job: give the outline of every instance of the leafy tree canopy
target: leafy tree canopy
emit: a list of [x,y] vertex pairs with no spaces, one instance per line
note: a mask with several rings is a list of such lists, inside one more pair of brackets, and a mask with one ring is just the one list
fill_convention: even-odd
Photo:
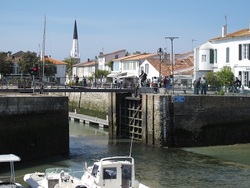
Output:
[[1,76],[4,76],[8,74],[11,74],[13,70],[13,63],[9,60],[7,58],[7,53],[5,52],[1,52],[0,55],[0,72]]
[[68,57],[63,60],[63,62],[67,63],[66,67],[67,65],[67,70],[66,71],[69,76],[73,76],[71,75],[72,69],[72,61],[71,57]]
[[220,85],[219,82],[217,75],[215,72],[208,72],[206,75],[207,80],[210,86],[215,87]]
[[216,74],[218,78],[218,80],[221,86],[225,86],[229,85],[233,82],[234,78],[234,75],[231,69],[232,68],[228,66],[224,66],[221,70],[221,71],[216,72]]
[[[103,78],[103,77],[106,77],[110,72],[106,70],[100,70],[98,69],[96,70],[96,72],[94,73],[95,76],[96,76],[96,78]],[[96,74],[96,75],[95,75]]]
[[[53,62],[51,62],[47,60],[44,62],[44,74],[46,77],[50,77],[55,75],[56,73],[56,67]],[[40,67],[41,67],[40,71],[41,69],[40,73],[42,76],[42,63]]]
[[25,53],[24,53],[20,62],[19,63],[19,68],[21,73],[24,74],[30,74],[30,69],[37,64],[41,64],[41,63],[35,52],[31,52],[29,51]]

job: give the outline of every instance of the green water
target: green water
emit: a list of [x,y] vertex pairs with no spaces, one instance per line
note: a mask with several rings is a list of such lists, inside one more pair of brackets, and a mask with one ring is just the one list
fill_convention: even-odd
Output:
[[[135,159],[136,165],[136,177],[145,184],[153,188],[178,187],[233,187],[250,187],[250,154],[249,152],[250,144],[243,144],[228,146],[205,147],[199,148],[189,148],[177,149],[159,148],[143,144],[137,142],[133,142],[132,155]],[[83,170],[83,163],[87,161],[90,165],[96,160],[104,157],[118,155],[128,155],[130,148],[130,140],[117,140],[109,141],[107,130],[99,129],[95,127],[84,125],[81,123],[70,121],[70,156],[58,156],[46,159],[28,162],[20,162],[16,163],[16,170],[17,182],[25,184],[22,179],[24,174],[36,171],[45,171],[46,167],[65,166],[69,167],[76,172],[76,176],[81,177]]]

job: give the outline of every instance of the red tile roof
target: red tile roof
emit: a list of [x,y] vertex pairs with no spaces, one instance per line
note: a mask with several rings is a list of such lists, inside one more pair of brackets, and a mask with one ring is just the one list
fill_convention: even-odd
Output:
[[221,36],[211,39],[210,40],[210,41],[214,41],[218,40],[231,38],[244,37],[249,37],[250,35],[250,29],[243,29],[232,33],[226,34],[227,35],[223,37]]
[[46,62],[46,60],[51,62],[56,65],[65,65],[68,64],[62,61],[57,60],[50,57],[45,57],[44,59]]
[[[175,59],[175,63],[173,67],[174,68],[174,72],[180,71],[181,70],[185,70],[181,72],[181,74],[190,75],[194,74],[193,73],[193,68],[194,66],[193,61],[193,57],[190,57],[186,59],[176,60]],[[172,65],[171,65],[169,60],[165,61],[163,61],[161,65],[161,69],[162,75],[167,76],[171,74],[172,70]],[[147,58],[148,62],[158,71],[160,71],[160,64],[159,59],[151,58]]]

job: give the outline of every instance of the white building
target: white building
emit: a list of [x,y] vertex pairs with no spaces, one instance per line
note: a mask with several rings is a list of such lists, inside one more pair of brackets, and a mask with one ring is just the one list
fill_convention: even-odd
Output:
[[152,57],[158,58],[158,55],[156,54],[148,54],[144,53],[146,54],[134,54],[120,58],[113,60],[113,70],[109,76],[110,77],[119,77],[120,73],[121,75],[122,73],[123,77],[139,77],[140,73],[141,75],[141,70],[142,70],[147,73],[149,72],[149,68],[147,67],[141,67],[142,63],[148,58],[154,58]]
[[109,68],[108,63],[116,59],[123,57],[125,57],[126,53],[126,50],[122,49],[124,50],[121,50],[113,52],[106,54],[105,54],[102,52],[100,52],[97,61],[98,59],[98,69],[100,70],[104,70],[111,71],[110,66]]
[[[72,67],[72,71],[73,75],[78,76],[81,80],[83,77],[87,78],[91,76],[94,76],[95,72],[97,69],[111,71],[111,70],[108,64],[116,59],[120,58],[125,56],[126,52],[126,50],[120,50],[106,54],[104,54],[101,52],[97,58],[93,60],[88,59],[86,62],[82,62],[74,65]],[[106,82],[105,78],[102,82]],[[100,80],[97,80],[97,82],[100,82]]]
[[[67,67],[67,63],[54,59],[50,57],[45,57],[44,60],[47,61],[47,60],[54,64],[56,67],[56,73],[54,77],[52,78],[56,78],[55,79],[58,84],[65,84],[66,80],[66,73]],[[51,81],[50,79],[49,81]]]
[[230,66],[234,74],[234,76],[239,78],[244,86],[249,86],[250,76],[250,29],[244,29],[228,34],[226,32],[226,26],[223,26],[222,31],[222,35],[219,37],[211,39],[206,43],[194,49],[194,79],[200,77],[210,71],[216,72],[221,70],[225,66]]

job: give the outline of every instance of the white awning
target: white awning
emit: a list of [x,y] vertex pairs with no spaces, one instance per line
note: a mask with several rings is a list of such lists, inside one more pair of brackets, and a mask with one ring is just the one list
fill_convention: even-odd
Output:
[[22,160],[20,159],[21,158],[13,154],[3,154],[1,155],[0,156],[0,162],[10,162],[14,161],[14,162]]
[[112,73],[107,75],[107,77],[116,78],[127,75],[127,72],[123,72],[123,73],[118,72],[116,73]]

